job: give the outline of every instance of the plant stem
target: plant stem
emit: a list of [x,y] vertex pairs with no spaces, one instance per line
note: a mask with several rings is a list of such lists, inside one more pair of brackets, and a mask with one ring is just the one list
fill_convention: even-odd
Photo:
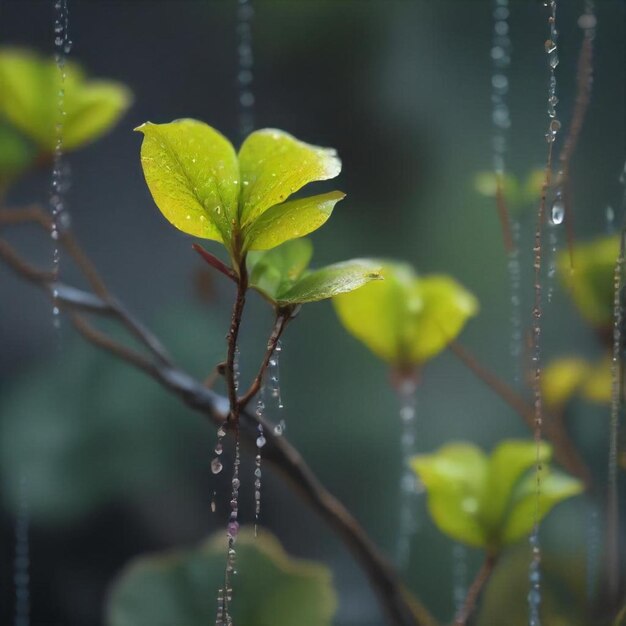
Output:
[[463,606],[457,615],[454,622],[454,626],[465,626],[468,620],[475,608],[479,597],[486,583],[489,579],[494,569],[497,562],[497,554],[488,552],[482,565],[470,587],[467,593]]
[[263,377],[268,367],[271,358],[286,326],[291,318],[291,310],[278,310],[274,325],[267,344],[267,349],[258,372],[255,378],[248,389],[239,399],[239,406],[241,410],[250,402],[259,391],[263,381]]
[[238,338],[246,297],[246,293],[248,286],[248,278],[246,266],[244,258],[239,268],[239,272],[237,280],[237,289],[235,301],[233,307],[230,328],[227,337],[228,350],[225,371],[230,407],[230,412],[229,419],[237,428],[239,413],[239,404],[237,396],[236,366],[235,363],[237,348]]

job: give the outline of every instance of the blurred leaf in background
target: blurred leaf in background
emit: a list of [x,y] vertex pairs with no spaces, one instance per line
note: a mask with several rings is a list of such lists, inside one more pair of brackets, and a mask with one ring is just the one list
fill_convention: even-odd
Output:
[[420,365],[440,352],[461,332],[467,320],[478,312],[478,303],[475,297],[451,277],[444,275],[433,275],[417,276],[408,264],[382,262],[383,281],[373,282],[354,292],[333,298],[336,311],[345,328],[378,356],[392,365],[401,368]]
[[[499,444],[489,456],[472,443],[453,443],[442,446],[436,453],[415,456],[412,460],[412,467],[426,488],[428,507],[431,517],[440,530],[459,542],[497,552],[504,546],[517,541],[530,533],[535,522],[536,498],[536,478],[534,468],[537,461],[537,449],[534,441],[510,440]],[[552,470],[548,466],[552,453],[551,447],[543,442],[538,453],[543,467],[539,505],[540,520],[558,503],[582,492],[583,486],[581,482],[561,472]]]
[[[73,150],[99,138],[115,124],[130,105],[132,98],[130,91],[122,84],[107,80],[88,80],[80,66],[72,62],[65,62],[63,79],[54,59],[42,57],[30,50],[15,48],[3,48],[0,52],[0,114],[9,122],[35,143],[40,153],[50,155],[54,152],[58,137],[57,124],[63,123],[63,150]],[[63,98],[64,118],[59,118],[59,97]]]
[[[225,556],[227,547],[224,533],[219,533],[197,548],[141,557],[130,564],[115,583],[111,591],[107,612],[106,626],[206,626],[214,621],[217,608],[217,597],[211,592],[223,586]],[[322,565],[289,557],[275,538],[267,532],[261,532],[257,538],[251,529],[242,529],[237,540],[237,575],[233,586],[238,599],[230,608],[234,623],[249,626],[330,626],[337,607],[337,600],[330,571]]]

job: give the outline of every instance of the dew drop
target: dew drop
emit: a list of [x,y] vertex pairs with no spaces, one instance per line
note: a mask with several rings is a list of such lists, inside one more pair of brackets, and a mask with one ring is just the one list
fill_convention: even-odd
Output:
[[563,223],[565,215],[565,206],[563,201],[561,198],[557,198],[553,203],[551,209],[551,221],[553,225],[560,225]]

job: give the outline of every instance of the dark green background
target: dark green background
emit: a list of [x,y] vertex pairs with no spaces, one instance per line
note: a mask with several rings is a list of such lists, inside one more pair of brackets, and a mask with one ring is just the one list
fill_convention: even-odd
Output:
[[[255,1],[254,40],[257,126],[278,126],[309,142],[337,147],[345,165],[336,186],[349,194],[328,224],[314,235],[317,265],[355,256],[395,257],[414,263],[418,271],[451,273],[480,299],[481,315],[470,322],[461,340],[504,377],[512,377],[506,261],[494,204],[473,192],[472,176],[491,165],[490,51],[492,32],[490,1]],[[208,510],[213,484],[209,467],[216,433],[148,381],[78,343],[66,323],[58,350],[47,301],[0,267],[0,475],[4,501],[1,515],[0,620],[9,624],[12,607],[12,521],[20,464],[30,476],[33,498],[33,626],[93,626],[100,623],[107,585],[130,557],[148,550],[196,542],[224,524],[224,508],[214,517]],[[143,180],[138,157],[140,137],[130,131],[143,121],[163,122],[187,116],[203,119],[237,141],[235,1],[69,1],[73,54],[95,75],[125,81],[135,92],[135,105],[111,135],[69,158],[74,180],[69,199],[75,229],[113,290],[135,313],[157,328],[180,362],[201,377],[222,355],[232,291],[219,276],[199,281],[200,262],[190,249],[190,239],[167,225],[155,207]],[[380,547],[393,552],[398,513],[399,419],[386,368],[341,329],[329,303],[308,305],[287,333],[281,366],[287,434],[325,484],[354,512]],[[598,1],[594,95],[573,166],[576,237],[584,239],[606,232],[605,207],[620,205],[619,175],[625,158],[624,2]],[[428,452],[448,440],[468,439],[488,447],[505,437],[528,435],[517,416],[448,354],[427,365],[419,395],[418,449]],[[540,1],[512,1],[512,36],[510,170],[522,178],[545,161],[547,12]],[[322,560],[333,569],[341,603],[336,625],[374,626],[383,622],[366,581],[336,537],[276,477],[266,477],[262,519],[293,554]],[[451,618],[451,543],[434,529],[423,511],[421,529],[414,541],[406,581],[443,620]],[[52,51],[53,2],[0,0],[0,41]],[[601,349],[558,287],[545,321],[545,358],[566,352],[597,356]],[[580,32],[576,22],[583,1],[560,2],[559,115],[566,126],[572,110]],[[582,500],[563,505],[545,526],[545,543],[555,554],[584,557],[586,505]],[[585,454],[602,480],[607,453],[606,410],[581,404],[571,419]],[[253,373],[272,319],[262,302],[252,297],[243,337],[243,377]],[[532,209],[523,214],[524,323],[530,322]],[[24,180],[9,197],[12,204],[46,200],[50,175],[43,173]],[[49,260],[49,243],[21,232],[14,238],[37,260]],[[242,491],[244,519],[253,515],[250,462]]]

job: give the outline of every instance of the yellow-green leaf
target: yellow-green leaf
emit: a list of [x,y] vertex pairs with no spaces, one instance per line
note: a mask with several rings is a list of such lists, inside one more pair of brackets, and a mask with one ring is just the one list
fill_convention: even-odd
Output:
[[[58,67],[52,59],[43,58],[30,51],[10,48],[0,51],[0,112],[14,125],[35,142],[41,151],[51,153],[55,148],[58,133],[57,124],[63,123],[63,146],[65,150],[75,149],[98,138],[116,122],[128,107],[132,99],[129,90],[122,84],[110,81],[90,81],[86,79],[81,68],[75,63],[67,62],[64,69],[65,77],[63,81]],[[63,90],[63,109],[65,114],[62,118],[59,111],[59,92]]]
[[590,368],[589,372],[581,388],[581,393],[584,398],[598,404],[610,404],[612,397],[613,386],[612,375],[612,362],[610,356],[603,359]]
[[279,305],[296,305],[331,298],[337,295],[357,290],[369,282],[381,279],[380,265],[372,261],[364,259],[358,259],[334,264],[306,274],[285,291],[278,291],[277,300]]
[[288,240],[303,237],[323,225],[329,218],[336,203],[345,197],[344,193],[337,191],[329,193],[285,202],[271,207],[250,225],[245,236],[245,246],[252,250],[265,250],[273,248]]
[[232,222],[237,216],[239,189],[239,170],[236,153],[229,141],[213,128],[202,122],[189,118],[165,124],[145,123],[137,129],[144,134],[141,150],[141,161],[146,181],[156,204],[168,221],[182,231],[195,236],[222,242],[230,249],[231,242]]
[[592,369],[585,359],[574,357],[566,357],[557,359],[549,363],[544,369],[541,380],[543,397],[546,407],[552,410],[560,410],[567,404],[583,383],[586,378],[592,373]]
[[373,283],[354,293],[340,296],[334,300],[336,311],[347,330],[364,343],[379,357],[396,366],[417,365],[422,363],[436,355],[458,336],[468,319],[478,311],[477,299],[452,278],[442,275],[416,276],[410,267],[402,264],[386,263],[381,270],[385,280],[380,283]]
[[286,291],[299,279],[309,265],[313,252],[312,243],[307,239],[302,238],[291,240],[269,251],[253,252],[248,253],[248,267],[250,275],[250,285],[275,302],[280,290]]
[[472,444],[459,443],[446,445],[433,454],[413,457],[411,465],[426,489],[429,513],[440,530],[456,540],[481,548],[487,544],[485,529],[480,519],[480,505],[485,499],[486,478],[488,465],[486,457],[482,451]]
[[447,445],[432,454],[413,457],[411,465],[426,488],[430,515],[441,531],[464,543],[497,551],[505,544],[516,541],[531,531],[535,522],[536,500],[536,488],[535,467],[538,457],[543,466],[541,489],[539,500],[539,521],[558,503],[581,492],[584,487],[581,482],[560,472],[550,472],[547,463],[552,455],[550,446],[542,442],[538,452],[535,442],[510,440],[499,444],[489,458],[474,445],[461,443]]
[[510,508],[501,535],[503,544],[514,543],[530,533],[534,526],[536,516],[540,522],[552,509],[558,503],[581,493],[584,488],[582,483],[578,480],[561,472],[551,471],[544,465],[539,496],[537,500],[537,484],[535,475],[531,473],[519,484],[512,495]]
[[242,183],[240,218],[242,226],[247,226],[270,208],[285,201],[288,197],[310,182],[330,179],[336,177],[341,169],[341,163],[335,150],[307,144],[282,131],[273,129],[264,129],[251,133],[244,142],[239,152]]
[[417,320],[412,324],[407,325],[406,331],[406,342],[410,346],[409,357],[413,363],[421,363],[431,358],[440,352],[453,340],[458,336],[468,319],[476,314],[478,310],[478,303],[475,297],[461,286],[456,280],[444,275],[430,275],[419,279],[419,290],[423,305]]
[[614,270],[620,247],[619,235],[607,237],[603,237],[587,243],[579,244],[574,247],[574,268],[571,267],[568,251],[563,251],[559,256],[557,265],[560,276],[583,317],[596,327],[607,327],[612,323],[613,313],[614,287]]

